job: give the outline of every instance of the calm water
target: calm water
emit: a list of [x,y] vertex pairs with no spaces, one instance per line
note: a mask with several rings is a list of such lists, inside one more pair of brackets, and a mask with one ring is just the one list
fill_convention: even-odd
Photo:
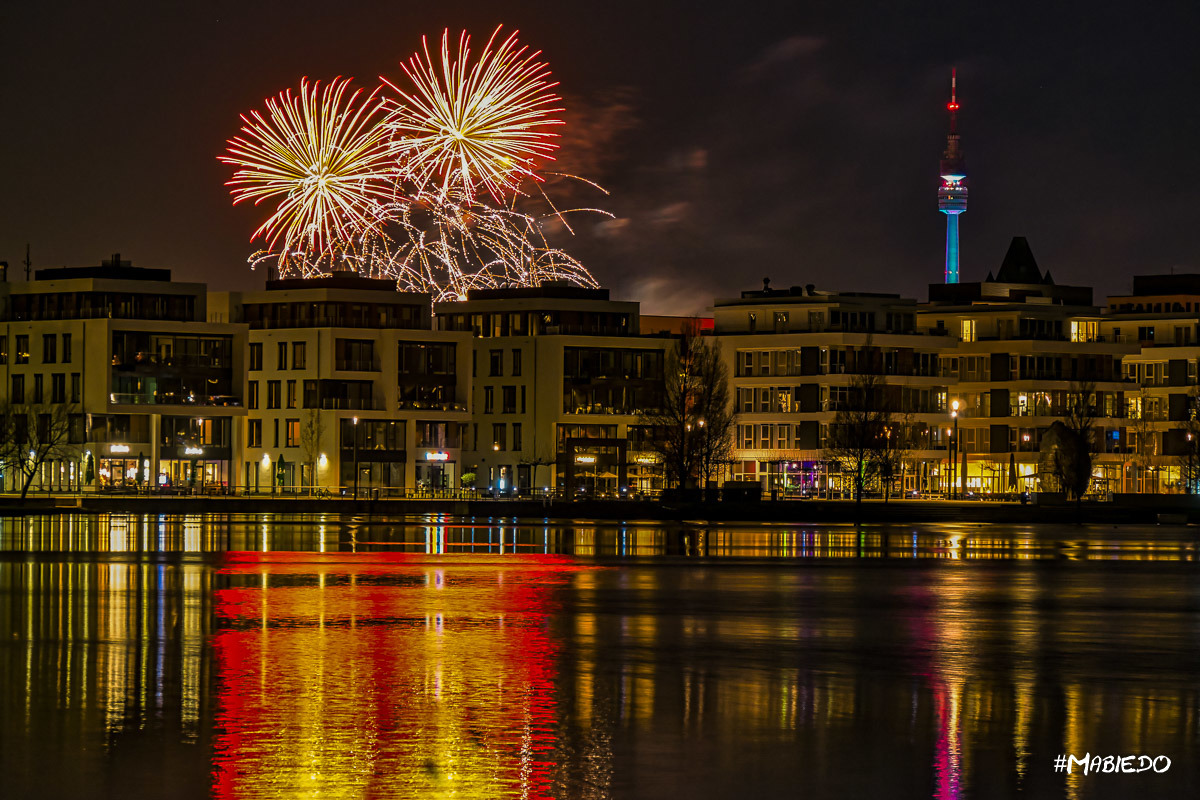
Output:
[[[74,516],[0,520],[0,794],[7,798],[168,797],[884,798],[1197,797],[1200,721],[1200,548],[1196,529],[923,525],[894,527],[571,525],[521,526],[442,520],[394,521],[226,515],[210,517]],[[1054,758],[1064,753],[1169,756],[1170,770],[1131,775],[1055,773]]]

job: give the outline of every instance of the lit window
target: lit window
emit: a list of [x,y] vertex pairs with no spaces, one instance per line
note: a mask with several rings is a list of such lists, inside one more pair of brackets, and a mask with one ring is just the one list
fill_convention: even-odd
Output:
[[976,321],[965,319],[961,321],[961,340],[964,342],[972,342],[976,341]]

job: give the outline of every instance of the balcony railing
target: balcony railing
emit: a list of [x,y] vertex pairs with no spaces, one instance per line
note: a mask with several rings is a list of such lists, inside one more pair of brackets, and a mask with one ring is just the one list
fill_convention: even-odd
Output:
[[320,402],[320,408],[327,410],[375,410],[375,404],[372,398],[355,398],[323,397]]
[[336,360],[336,369],[340,371],[377,372],[381,369],[377,360],[364,358],[354,359],[340,358]]
[[221,407],[240,407],[242,403],[241,398],[225,395],[205,395],[168,393],[161,392],[154,394],[130,393],[110,393],[110,402],[114,404],[129,405],[179,405]]
[[457,411],[464,412],[467,410],[465,404],[454,402],[443,402],[412,400],[399,400],[397,403],[397,410],[428,410]]

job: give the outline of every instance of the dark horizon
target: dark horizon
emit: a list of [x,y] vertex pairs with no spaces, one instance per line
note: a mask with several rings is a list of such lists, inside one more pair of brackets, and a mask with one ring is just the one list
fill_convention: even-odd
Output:
[[260,287],[263,278],[244,263],[263,210],[232,206],[224,184],[231,171],[216,160],[244,113],[301,79],[354,75],[361,86],[398,73],[400,60],[447,26],[485,37],[498,23],[521,30],[521,41],[545,52],[586,149],[574,153],[612,193],[602,204],[617,215],[616,222],[586,224],[565,244],[617,298],[642,300],[646,313],[689,313],[770,278],[775,287],[812,283],[823,289],[889,291],[921,299],[942,274],[945,220],[936,208],[937,165],[945,140],[950,68],[958,68],[961,129],[971,189],[970,208],[961,221],[963,282],[977,281],[998,268],[1012,236],[1026,236],[1040,265],[1060,283],[1094,286],[1096,301],[1129,290],[1133,275],[1200,271],[1190,211],[1200,205],[1200,171],[1191,144],[1200,137],[1200,113],[1184,99],[1199,65],[1188,37],[1200,19],[1194,6],[1175,3],[1153,15],[1131,16],[1124,6],[1014,4],[1003,9],[907,2],[862,13],[837,3],[757,3],[748,9],[615,3],[604,11],[515,3],[499,17],[491,4],[467,3],[450,13],[361,1],[335,13],[311,2],[221,3],[195,8],[130,3],[105,9],[78,2],[5,11],[7,98],[0,148],[7,156],[0,257],[18,277],[28,241],[34,268],[92,265],[118,251],[137,266],[170,268],[179,280],[207,282],[213,290]]

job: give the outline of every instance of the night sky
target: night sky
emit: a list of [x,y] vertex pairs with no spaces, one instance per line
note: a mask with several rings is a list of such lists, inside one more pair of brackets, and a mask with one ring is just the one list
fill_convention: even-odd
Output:
[[1132,274],[1200,270],[1200,112],[1195,104],[1200,14],[1194,3],[767,2],[470,2],[440,3],[241,0],[190,4],[113,2],[6,3],[1,13],[0,256],[18,278],[28,241],[34,267],[95,264],[116,251],[140,266],[173,268],[176,279],[208,282],[213,289],[258,288],[264,276],[248,271],[249,235],[265,217],[261,208],[232,207],[224,184],[232,170],[216,160],[244,113],[301,79],[348,75],[371,87],[419,46],[421,35],[465,28],[484,38],[501,22],[545,53],[575,124],[562,155],[564,163],[583,166],[612,192],[602,203],[618,220],[585,223],[564,247],[582,258],[601,283],[653,313],[691,313],[742,289],[813,283],[821,288],[899,292],[924,299],[927,284],[942,279],[945,222],[936,209],[937,164],[944,143],[950,67],[959,67],[960,118],[971,190],[969,211],[962,217],[963,281],[978,280],[999,265],[1010,237],[1023,234],[1058,282],[1096,286],[1098,297],[1128,290]]

